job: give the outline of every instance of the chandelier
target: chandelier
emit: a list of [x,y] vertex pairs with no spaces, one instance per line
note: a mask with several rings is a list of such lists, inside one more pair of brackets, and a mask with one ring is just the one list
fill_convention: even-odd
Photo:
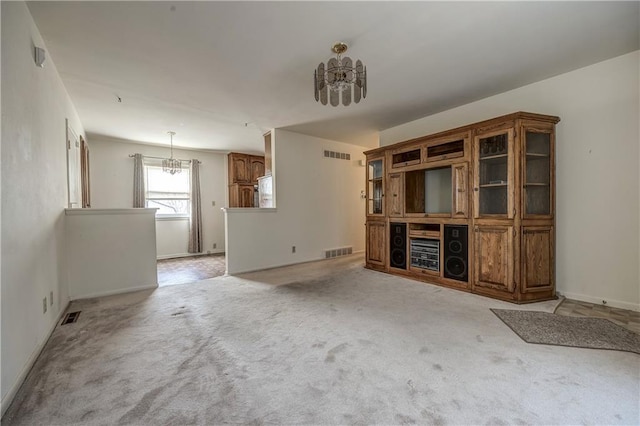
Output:
[[324,106],[329,102],[332,106],[336,106],[340,104],[340,98],[344,106],[350,105],[352,100],[357,104],[361,99],[366,97],[367,90],[366,75],[366,69],[360,60],[356,60],[354,68],[351,58],[341,56],[347,49],[347,44],[339,42],[332,47],[332,51],[336,54],[336,58],[332,58],[327,62],[326,69],[324,63],[320,63],[314,73],[314,92],[316,101],[320,101]]
[[170,135],[171,141],[171,151],[170,158],[162,160],[162,166],[163,172],[169,173],[173,175],[177,173],[181,173],[182,168],[181,161],[173,158],[173,145],[172,141],[173,137],[176,133],[172,131],[166,132]]

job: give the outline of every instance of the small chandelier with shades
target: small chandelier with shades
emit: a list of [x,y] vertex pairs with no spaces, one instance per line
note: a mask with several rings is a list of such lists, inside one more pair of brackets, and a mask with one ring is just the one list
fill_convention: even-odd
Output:
[[320,63],[314,73],[314,92],[316,101],[320,101],[324,106],[329,102],[333,106],[337,106],[341,103],[345,106],[351,105],[352,98],[355,103],[359,103],[361,99],[365,98],[367,93],[366,68],[360,60],[356,61],[354,67],[351,58],[341,56],[347,49],[347,44],[339,42],[332,47],[332,51],[336,54],[336,58],[331,58],[327,63],[326,68],[324,63]]
[[170,135],[171,141],[171,149],[170,158],[162,160],[162,166],[163,172],[169,173],[173,175],[177,173],[181,173],[182,168],[182,164],[181,160],[173,158],[173,137],[176,133],[172,131],[166,132]]

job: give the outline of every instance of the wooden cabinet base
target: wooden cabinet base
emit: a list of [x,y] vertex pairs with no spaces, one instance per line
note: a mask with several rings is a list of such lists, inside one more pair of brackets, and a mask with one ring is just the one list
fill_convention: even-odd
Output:
[[550,291],[534,293],[525,293],[521,294],[515,293],[508,293],[501,291],[488,288],[476,289],[472,290],[470,284],[429,274],[420,274],[410,271],[400,270],[393,268],[388,269],[380,265],[376,264],[365,263],[365,268],[379,272],[387,273],[390,275],[399,276],[421,282],[479,295],[518,304],[524,304],[558,299],[554,291]]

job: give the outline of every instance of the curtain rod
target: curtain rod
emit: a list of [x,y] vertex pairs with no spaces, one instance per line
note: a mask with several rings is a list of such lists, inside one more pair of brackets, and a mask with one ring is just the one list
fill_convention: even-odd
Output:
[[[143,158],[150,158],[162,160],[168,159],[163,157],[147,156],[143,155]],[[189,163],[193,160],[176,159],[182,162],[189,162]],[[135,157],[135,154],[130,154],[129,157],[131,158]],[[200,164],[202,164],[202,162],[198,160],[195,160]]]

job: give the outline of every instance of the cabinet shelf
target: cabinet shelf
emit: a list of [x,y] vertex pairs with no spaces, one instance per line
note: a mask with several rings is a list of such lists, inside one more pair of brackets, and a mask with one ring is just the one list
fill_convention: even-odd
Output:
[[508,183],[496,183],[492,184],[482,184],[481,183],[480,188],[497,188],[504,187],[508,186]]
[[499,154],[481,157],[480,156],[480,161],[492,160],[504,158],[508,157],[508,154],[504,153],[506,154]]
[[526,153],[527,158],[528,157],[539,158],[548,158],[549,156],[549,154],[535,153]]
[[533,186],[536,187],[536,186],[540,187],[549,186],[549,183],[525,183],[524,185],[525,187],[529,186]]

